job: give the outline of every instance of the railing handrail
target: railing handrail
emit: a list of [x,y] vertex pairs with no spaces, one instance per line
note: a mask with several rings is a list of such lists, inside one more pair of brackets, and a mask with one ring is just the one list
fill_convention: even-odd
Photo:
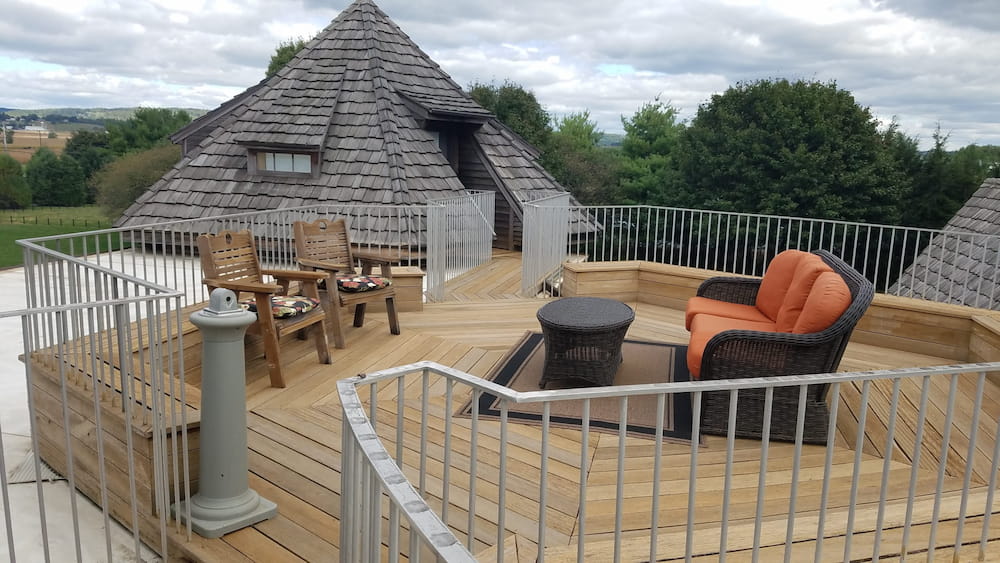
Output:
[[[962,230],[933,229],[925,227],[921,227],[876,223],[856,222],[844,220],[767,214],[718,210],[698,209],[644,204],[640,205],[599,205],[567,206],[572,209],[650,209],[690,213],[699,213],[751,218],[757,217],[783,221],[814,222],[856,227],[888,229],[898,229],[933,234],[966,235],[994,238],[1000,238],[1000,234],[988,234]],[[540,200],[524,202],[525,205],[531,205]]]
[[881,370],[774,376],[751,378],[685,381],[599,387],[590,387],[535,391],[517,391],[456,369],[430,361],[422,361],[349,378],[341,381],[351,383],[356,386],[365,386],[424,370],[461,382],[475,389],[493,394],[498,398],[515,403],[536,403],[549,401],[558,402],[575,400],[655,394],[665,394],[738,390],[766,387],[782,387],[902,378],[911,378],[959,373],[984,372],[1000,372],[1000,362],[986,362]]

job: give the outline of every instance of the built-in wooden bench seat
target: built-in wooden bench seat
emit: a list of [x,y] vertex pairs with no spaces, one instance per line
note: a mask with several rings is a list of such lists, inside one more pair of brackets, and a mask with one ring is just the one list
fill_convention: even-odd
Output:
[[[1000,361],[1000,313],[989,310],[876,293],[873,301],[853,332],[851,342],[912,353],[947,358],[958,362],[977,362]],[[563,296],[596,296],[616,299],[629,303],[648,303],[682,310],[704,280],[724,273],[643,261],[622,261],[618,262],[568,262],[564,264]]]

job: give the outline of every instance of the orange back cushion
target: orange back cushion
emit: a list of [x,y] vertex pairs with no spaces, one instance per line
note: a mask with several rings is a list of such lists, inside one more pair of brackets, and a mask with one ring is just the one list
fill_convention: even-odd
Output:
[[824,272],[818,276],[795,324],[792,332],[801,334],[819,332],[831,326],[847,309],[851,303],[852,297],[849,289],[839,274],[832,272]]
[[776,320],[787,291],[792,282],[799,261],[810,253],[797,250],[787,250],[778,254],[770,263],[761,282],[756,299],[756,305],[759,310],[772,321]]
[[776,330],[780,332],[792,332],[815,282],[819,275],[825,272],[832,272],[831,268],[817,256],[810,253],[800,259],[789,287],[775,320]]

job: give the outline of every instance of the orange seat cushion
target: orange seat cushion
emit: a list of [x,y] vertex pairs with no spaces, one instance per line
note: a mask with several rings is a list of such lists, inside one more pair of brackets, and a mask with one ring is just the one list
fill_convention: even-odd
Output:
[[770,320],[776,320],[782,304],[800,261],[807,256],[816,256],[803,251],[795,250],[786,250],[775,256],[770,263],[761,281],[756,300],[757,308]]
[[839,274],[832,272],[824,272],[818,276],[793,328],[792,332],[801,334],[819,332],[828,328],[843,315],[852,302],[852,296],[848,287]]
[[700,314],[695,316],[692,323],[691,332],[687,355],[687,360],[689,372],[692,378],[697,379],[700,375],[700,369],[705,347],[712,337],[723,331],[730,330],[747,330],[773,332],[775,328],[774,323],[768,321],[764,322],[760,321],[742,320],[706,314]]
[[777,332],[792,332],[812,289],[813,285],[821,273],[834,271],[819,257],[812,254],[806,254],[799,262],[775,321]]
[[704,314],[737,319],[764,322],[772,322],[757,307],[750,305],[730,303],[708,298],[695,296],[689,299],[686,306],[685,327],[690,330],[692,321],[696,314]]

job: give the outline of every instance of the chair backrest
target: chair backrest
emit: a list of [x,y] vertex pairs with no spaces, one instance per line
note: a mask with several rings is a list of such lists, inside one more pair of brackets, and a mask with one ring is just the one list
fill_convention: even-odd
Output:
[[219,279],[230,281],[247,281],[259,283],[263,280],[253,237],[248,231],[232,232],[228,230],[217,234],[203,234],[198,237],[198,246],[203,272],[206,278]]
[[332,221],[325,219],[321,219],[311,222],[295,222],[294,229],[296,252],[298,257],[348,266],[354,265],[347,225],[344,219],[340,218]]
[[834,271],[840,275],[850,290],[852,297],[851,303],[838,320],[820,334],[833,333],[837,335],[837,341],[826,371],[832,372],[837,369],[853,330],[870,305],[874,297],[874,285],[857,271],[836,256],[825,250],[818,250],[813,252],[822,258]]

